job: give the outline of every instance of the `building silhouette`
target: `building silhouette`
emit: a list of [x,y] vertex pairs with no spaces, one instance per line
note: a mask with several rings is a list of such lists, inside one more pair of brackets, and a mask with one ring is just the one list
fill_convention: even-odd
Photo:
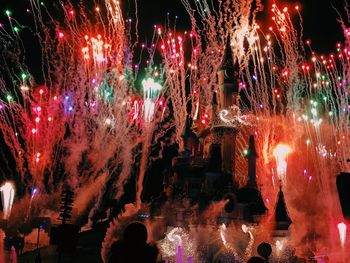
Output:
[[[173,200],[186,198],[190,200],[192,204],[197,204],[197,206],[184,207],[180,201],[169,213],[174,213],[174,225],[178,226],[191,224],[202,220],[197,216],[213,201],[225,200],[226,203],[217,223],[226,223],[234,221],[241,222],[247,222],[255,224],[259,221],[259,217],[266,214],[267,209],[262,198],[260,190],[256,180],[256,162],[258,155],[255,146],[254,135],[249,137],[246,156],[247,168],[246,175],[248,179],[246,186],[240,189],[235,183],[236,171],[236,138],[242,127],[240,119],[240,91],[238,78],[239,74],[239,67],[234,61],[232,54],[229,37],[228,36],[221,66],[217,74],[218,80],[217,86],[213,91],[213,96],[211,104],[210,121],[207,125],[201,125],[200,119],[194,120],[188,117],[182,135],[185,150],[173,159],[171,171],[164,176],[164,190],[171,188],[172,198],[165,194],[163,196],[167,196],[164,200]],[[282,224],[279,211],[286,207],[281,189],[276,209],[276,221],[279,228]],[[291,221],[284,217],[286,221],[290,226]],[[205,111],[198,114],[205,114]]]

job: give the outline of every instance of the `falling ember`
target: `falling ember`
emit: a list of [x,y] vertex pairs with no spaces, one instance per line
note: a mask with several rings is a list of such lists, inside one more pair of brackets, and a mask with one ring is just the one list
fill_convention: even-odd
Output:
[[342,247],[344,247],[346,240],[346,235],[347,227],[345,223],[342,222],[337,225],[339,232],[340,242]]
[[223,223],[220,227],[220,236],[223,243],[226,248],[227,248],[227,243],[225,235],[226,227],[225,223],[224,225]]
[[3,209],[3,217],[4,219],[8,219],[10,215],[14,199],[15,191],[13,186],[10,182],[6,182],[0,189],[1,193]]
[[287,164],[286,159],[291,150],[291,149],[288,145],[280,144],[278,145],[277,145],[273,152],[273,154],[275,157],[276,158],[277,172],[278,177],[281,182],[285,183],[286,179]]

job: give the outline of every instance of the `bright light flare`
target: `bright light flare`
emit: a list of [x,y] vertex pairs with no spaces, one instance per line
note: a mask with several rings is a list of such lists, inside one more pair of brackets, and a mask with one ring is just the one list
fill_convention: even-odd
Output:
[[274,155],[276,159],[277,169],[277,174],[280,181],[284,182],[286,181],[286,177],[287,165],[286,159],[288,155],[291,151],[291,149],[288,145],[282,144],[278,144],[280,145],[277,145],[273,152],[273,156]]
[[340,241],[342,247],[344,247],[346,240],[346,235],[347,227],[345,223],[342,222],[337,225],[339,233]]
[[279,159],[285,159],[290,152],[291,152],[291,148],[288,145],[280,144],[278,145],[277,145],[273,152],[274,156]]
[[35,187],[32,191],[32,192],[31,198],[35,198],[33,197],[38,193],[38,189],[36,188]]
[[151,122],[153,119],[155,108],[156,103],[155,102],[158,98],[162,87],[159,83],[155,82],[153,78],[149,78],[147,79],[142,81],[142,84],[144,93],[144,97],[143,114],[145,122]]
[[223,243],[226,248],[227,248],[227,241],[225,236],[226,226],[227,225],[223,224],[220,226],[220,236]]
[[276,243],[276,248],[278,253],[280,253],[284,248],[284,241],[277,240]]
[[15,192],[13,184],[9,182],[7,182],[3,185],[2,185],[0,189],[1,193],[3,209],[3,217],[4,219],[8,219],[10,216],[11,211],[14,199]]
[[246,233],[248,232],[248,228],[244,223],[242,226],[242,230],[245,234]]

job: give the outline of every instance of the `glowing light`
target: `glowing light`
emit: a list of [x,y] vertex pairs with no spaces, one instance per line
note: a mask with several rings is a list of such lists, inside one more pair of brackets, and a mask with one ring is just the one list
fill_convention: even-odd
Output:
[[281,252],[283,250],[284,246],[284,241],[277,240],[276,243],[276,247],[278,252]]
[[21,85],[20,87],[21,91],[25,92],[29,91],[29,87],[25,85]]
[[242,226],[242,230],[244,233],[248,233],[249,229],[248,228],[244,223]]
[[274,157],[275,155],[277,166],[277,174],[280,181],[284,183],[286,182],[286,178],[287,164],[286,159],[288,155],[291,151],[291,149],[288,145],[282,144],[278,144],[280,145],[277,145],[273,152]]
[[342,247],[344,247],[344,246],[346,242],[346,235],[347,227],[345,223],[342,222],[337,225],[339,233],[340,241]]
[[[82,48],[84,59],[88,60],[90,57],[90,52],[92,52],[92,56],[94,60],[94,62],[98,65],[106,61],[106,58],[108,54],[109,50],[111,46],[110,44],[106,43],[102,40],[102,36],[98,33],[97,38],[92,37],[89,42],[89,38],[86,34],[84,38],[87,42],[87,46]],[[88,47],[91,46],[91,49]]]
[[225,236],[226,226],[227,225],[223,224],[220,226],[220,236],[223,243],[226,248],[227,248],[227,241]]
[[37,187],[36,189],[35,187],[32,192],[31,198],[33,198],[38,191]]
[[150,122],[153,120],[155,109],[155,101],[159,96],[162,86],[158,83],[155,82],[153,78],[149,78],[147,79],[142,81],[144,96],[143,115],[145,122]]
[[7,182],[3,185],[2,185],[0,189],[1,193],[3,209],[3,218],[5,219],[9,219],[11,212],[12,207],[14,199],[15,191],[13,186],[12,183],[8,182]]
[[108,127],[109,126],[112,124],[112,120],[110,118],[106,118],[105,123]]
[[219,117],[221,121],[229,125],[233,125],[234,126],[238,124],[241,125],[247,125],[247,122],[244,115],[241,115],[240,109],[238,107],[234,106],[232,106],[229,110],[225,109],[224,109],[219,112]]

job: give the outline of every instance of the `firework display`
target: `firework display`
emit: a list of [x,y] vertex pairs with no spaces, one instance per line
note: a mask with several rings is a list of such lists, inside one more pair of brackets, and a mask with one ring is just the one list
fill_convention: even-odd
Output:
[[[187,31],[176,30],[176,25],[155,25],[150,42],[138,34],[138,20],[134,21],[123,14],[124,1],[104,0],[84,4],[66,0],[52,6],[36,0],[29,0],[30,8],[26,10],[32,20],[28,25],[22,24],[9,9],[5,11],[8,21],[0,26],[0,133],[2,144],[0,150],[11,176],[3,175],[8,182],[1,187],[3,216],[10,228],[36,217],[47,216],[55,220],[59,206],[59,192],[68,187],[76,193],[72,212],[74,222],[90,221],[107,206],[105,199],[119,201],[133,197],[123,213],[112,220],[102,246],[102,260],[108,262],[110,244],[119,237],[121,225],[142,216],[151,234],[150,240],[157,242],[162,258],[172,262],[245,262],[256,253],[258,245],[264,241],[273,244],[269,262],[289,262],[295,255],[323,260],[327,257],[333,262],[345,262],[349,255],[349,222],[343,217],[336,186],[336,175],[349,169],[350,145],[350,28],[347,21],[339,19],[344,35],[344,42],[335,44],[335,50],[320,56],[303,36],[301,5],[272,4],[265,12],[260,0],[221,0],[214,4],[207,0],[181,0],[191,22]],[[166,196],[157,209],[153,209],[155,202],[146,200],[146,186],[153,184],[152,168],[163,156],[167,146],[179,154],[166,169],[162,166]],[[28,64],[28,31],[36,44],[37,66]],[[247,220],[240,209],[252,204],[264,208],[262,213]],[[184,160],[189,160],[191,172],[206,175],[205,183],[186,178]],[[260,26],[257,17],[262,11],[270,14],[268,25]],[[220,191],[211,187],[217,174],[225,175]],[[198,192],[186,190],[194,186],[200,184]],[[276,226],[271,223],[274,218],[284,226]],[[202,209],[201,205],[204,198],[207,206]],[[180,180],[187,182],[177,187]],[[274,212],[280,209],[285,215]],[[206,199],[201,194],[207,190]]]

